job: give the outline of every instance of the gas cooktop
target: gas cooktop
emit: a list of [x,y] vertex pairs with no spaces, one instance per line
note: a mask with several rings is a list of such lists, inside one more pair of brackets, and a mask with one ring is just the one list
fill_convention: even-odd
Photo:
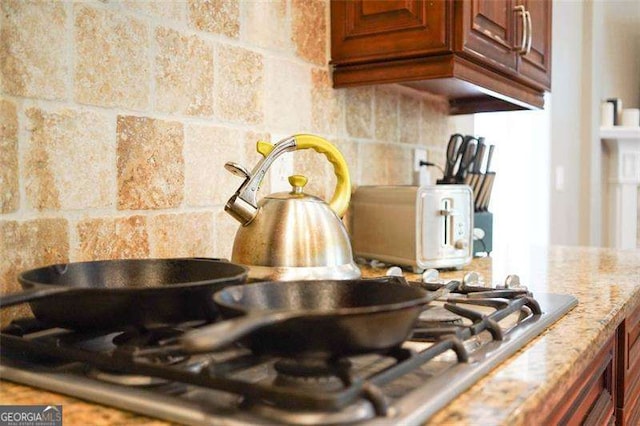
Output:
[[[158,327],[90,332],[80,332],[48,327],[32,319],[16,320],[0,334],[2,347],[0,375],[5,379],[175,422],[193,425],[218,424],[347,424],[380,425],[392,422],[407,425],[422,423],[561,317],[578,303],[574,296],[553,294],[533,294],[523,287],[495,289],[468,284],[463,280],[452,292],[432,303],[421,315],[409,340],[389,351],[335,359],[303,358],[285,358],[255,355],[238,343],[215,353],[189,355],[162,351],[162,345],[203,323],[189,323]],[[420,283],[430,291],[440,291],[445,284]]]

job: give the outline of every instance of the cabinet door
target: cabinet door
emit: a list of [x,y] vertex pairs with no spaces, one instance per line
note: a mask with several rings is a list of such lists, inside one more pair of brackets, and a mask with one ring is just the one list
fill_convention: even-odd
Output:
[[345,64],[387,60],[443,53],[451,50],[447,28],[451,18],[452,2],[438,1],[408,0],[401,1],[391,0],[331,0],[332,60],[334,64]]
[[559,406],[555,408],[542,424],[565,425],[569,426],[578,425],[610,425],[615,421],[616,367],[615,348],[616,336],[614,335],[605,345],[593,361],[570,388]]
[[618,330],[618,398],[617,402],[618,408],[617,425],[622,426],[640,425],[640,306],[630,315],[624,320]]
[[461,46],[456,43],[457,47],[461,47],[464,53],[468,55],[491,65],[496,69],[513,74],[517,66],[517,54],[514,49],[515,37],[522,32],[522,25],[517,25],[522,20],[515,20],[516,14],[513,0],[467,0],[460,3],[462,16],[462,35]]
[[531,25],[531,49],[526,55],[518,56],[519,62],[518,67],[518,71],[521,76],[539,84],[542,88],[550,90],[551,56],[551,34],[552,0],[520,0],[522,4],[530,15]]

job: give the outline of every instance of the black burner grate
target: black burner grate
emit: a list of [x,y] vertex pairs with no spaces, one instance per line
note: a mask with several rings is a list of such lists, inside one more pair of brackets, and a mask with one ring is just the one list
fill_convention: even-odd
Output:
[[[403,347],[395,348],[378,356],[387,360],[385,367],[363,375],[351,369],[348,360],[331,360],[328,366],[306,362],[300,363],[254,355],[247,351],[237,350],[227,358],[210,360],[205,367],[197,369],[184,369],[181,362],[158,363],[156,358],[148,356],[155,351],[147,348],[147,344],[157,345],[163,341],[162,337],[149,341],[145,336],[127,331],[116,336],[111,342],[121,343],[93,350],[91,345],[76,344],[84,340],[100,339],[99,335],[86,335],[59,330],[47,332],[47,327],[34,321],[17,321],[0,333],[0,339],[3,349],[2,357],[29,355],[68,361],[79,362],[96,369],[153,377],[172,382],[219,390],[241,396],[245,403],[261,402],[283,409],[337,411],[364,399],[371,403],[377,416],[385,416],[390,408],[381,388],[448,351],[455,353],[458,362],[467,363],[469,358],[464,342],[487,330],[494,340],[501,340],[509,330],[504,330],[498,322],[516,313],[520,323],[532,320],[541,314],[540,306],[527,290],[514,289],[496,290],[461,284],[441,302],[447,311],[459,316],[465,321],[445,322],[442,326],[432,322],[418,323],[411,339],[433,342],[426,349],[415,351]],[[287,376],[303,376],[304,386],[296,386],[296,380],[275,380],[271,382],[256,382],[238,373],[263,365]],[[329,386],[314,386],[308,379],[313,376],[322,376],[323,385],[328,381],[327,376],[336,376],[340,383]],[[189,327],[162,331],[159,335],[172,338]],[[430,291],[442,291],[445,285],[428,284]]]

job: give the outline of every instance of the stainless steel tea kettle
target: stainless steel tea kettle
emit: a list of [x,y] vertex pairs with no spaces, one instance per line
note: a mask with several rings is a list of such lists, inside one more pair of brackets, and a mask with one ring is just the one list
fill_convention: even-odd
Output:
[[[274,145],[260,140],[257,144],[257,151],[264,157],[251,172],[236,163],[226,163],[225,168],[245,180],[226,205],[224,209],[242,224],[235,237],[231,261],[249,266],[249,277],[253,279],[280,280],[343,279],[359,278],[360,272],[354,261],[348,234],[340,219],[347,210],[351,194],[351,186],[347,165],[341,153],[329,142],[319,137],[306,134],[298,134],[280,141]],[[257,192],[268,169],[276,158],[286,152],[309,148],[325,155],[333,165],[337,179],[336,188],[329,204],[318,198],[304,193],[303,188],[307,181],[306,177],[297,175],[289,177],[289,182],[292,186],[292,191],[272,194],[257,202]]]

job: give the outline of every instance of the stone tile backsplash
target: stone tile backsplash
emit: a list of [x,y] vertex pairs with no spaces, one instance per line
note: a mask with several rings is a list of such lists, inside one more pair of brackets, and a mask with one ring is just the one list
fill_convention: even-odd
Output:
[[[277,0],[251,1],[229,0],[107,0],[53,1],[0,0],[0,283],[2,292],[17,291],[16,274],[22,270],[56,262],[119,258],[200,256],[229,257],[237,224],[222,208],[241,181],[223,169],[225,161],[236,161],[251,169],[259,159],[254,147],[257,139],[276,141],[291,134],[306,132],[321,135],[338,146],[348,162],[354,186],[366,184],[411,184],[413,148],[427,148],[430,158],[440,162],[448,130],[447,105],[444,100],[395,85],[341,89],[332,89],[330,58],[329,0]],[[308,192],[329,199],[335,183],[332,166],[320,155],[312,151],[288,154],[265,180],[260,196],[285,188],[288,172],[303,173],[309,177]]]
[[184,162],[183,151],[184,137],[183,124],[179,122],[135,116],[117,116],[117,166],[118,210],[140,210],[179,207],[182,203],[184,192]]
[[99,112],[77,109],[42,109],[35,106],[25,110],[24,142],[25,156],[22,176],[26,192],[26,206],[39,210],[77,210],[107,208],[112,205],[112,190],[115,186],[116,176],[113,166],[116,151],[112,139],[115,129],[110,118]]
[[141,19],[129,16],[119,11],[92,7],[91,3],[80,2],[73,5],[74,25],[72,38],[75,42],[71,54],[75,57],[74,82],[74,100],[79,103],[109,107],[120,107],[137,110],[144,110],[149,107],[150,89],[152,79],[150,55],[151,37],[148,24]]
[[54,1],[43,1],[3,0],[0,4],[0,70],[2,74],[0,85],[3,93],[16,96],[34,97],[42,99],[68,99],[67,78],[70,73],[70,65],[68,57],[69,49],[67,41],[71,34],[68,30],[68,18],[72,12],[70,4]]
[[19,207],[18,146],[18,122],[16,106],[13,102],[6,100],[0,100],[0,208],[0,213],[7,213],[16,211]]

